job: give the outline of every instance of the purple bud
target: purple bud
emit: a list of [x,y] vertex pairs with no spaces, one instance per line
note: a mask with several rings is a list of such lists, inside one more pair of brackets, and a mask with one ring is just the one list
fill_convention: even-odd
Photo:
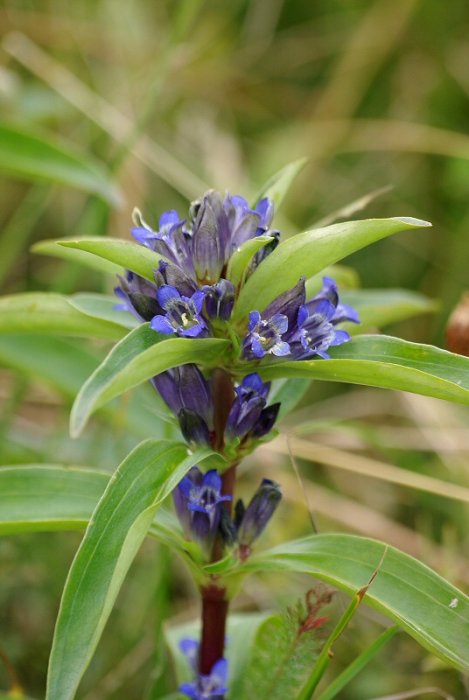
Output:
[[280,407],[280,401],[263,409],[257,421],[250,432],[249,437],[254,439],[258,439],[269,433],[272,429],[277,419]]
[[168,285],[177,289],[182,296],[190,297],[197,289],[195,282],[179,267],[171,263],[161,260],[158,269],[155,273],[155,279],[158,286]]
[[230,318],[235,299],[235,289],[233,284],[229,280],[221,279],[217,284],[210,286],[204,286],[203,290],[205,294],[205,306],[206,312],[210,319],[219,319],[227,321]]
[[200,415],[188,409],[183,409],[179,412],[178,417],[181,431],[185,440],[191,445],[205,445],[210,446],[210,432],[206,422]]
[[242,516],[238,531],[238,541],[241,547],[249,548],[254,540],[258,538],[268,523],[280,502],[282,496],[279,484],[269,479],[264,479],[251,500]]
[[128,311],[134,315],[139,321],[145,322],[149,321],[157,314],[161,313],[162,310],[156,298],[157,286],[132,272],[128,271],[125,278],[118,276],[120,286],[116,287],[114,291],[123,302],[116,307],[119,309]]
[[153,384],[173,413],[178,417],[183,434],[188,441],[200,444],[210,444],[210,432],[213,420],[213,405],[210,385],[201,372],[195,364],[186,364],[161,373],[152,379]]
[[192,239],[192,253],[195,272],[199,281],[209,282],[217,282],[229,255],[230,234],[227,216],[223,209],[223,205],[220,195],[213,190],[205,194],[198,210],[193,228]]
[[226,430],[226,437],[230,441],[236,438],[243,439],[254,427],[257,423],[266,404],[266,399],[270,385],[264,384],[257,373],[252,373],[244,378],[240,386],[235,389],[236,395],[228,416]]

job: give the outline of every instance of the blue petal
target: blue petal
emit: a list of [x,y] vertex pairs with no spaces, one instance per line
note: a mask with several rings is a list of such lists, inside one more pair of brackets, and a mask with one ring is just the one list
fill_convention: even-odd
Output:
[[248,329],[249,331],[253,331],[256,326],[260,323],[261,319],[261,315],[259,311],[251,311],[249,315],[249,322]]
[[222,483],[221,478],[217,470],[211,469],[204,475],[203,480],[203,485],[211,488],[219,494],[221,487]]
[[287,342],[281,341],[283,342],[276,343],[272,349],[272,353],[276,356],[285,356],[289,354],[290,354],[290,346]]
[[167,316],[157,315],[150,321],[150,326],[154,331],[165,334],[171,334],[175,332],[174,329],[166,317]]
[[258,373],[251,373],[243,378],[241,388],[244,389],[250,389],[254,391],[259,394],[263,394],[265,386]]
[[159,221],[159,225],[160,229],[161,229],[169,225],[178,224],[179,222],[179,216],[176,210],[170,210],[161,214]]
[[288,330],[288,320],[287,316],[279,313],[274,315],[270,320],[270,322],[277,332],[281,335]]
[[193,304],[197,314],[201,312],[205,296],[205,292],[201,290],[199,290],[194,293],[191,298],[191,301]]
[[261,343],[260,342],[258,337],[253,337],[251,345],[253,353],[255,357],[260,358],[264,357],[265,353],[265,351]]
[[179,687],[179,691],[184,694],[192,700],[200,700],[200,695],[194,683],[182,683]]
[[335,331],[334,337],[330,343],[331,346],[334,346],[342,344],[351,340],[351,337],[348,332],[347,332],[343,330],[339,330]]
[[307,305],[302,305],[299,310],[298,313],[297,320],[297,324],[300,328],[302,326],[308,317],[308,310],[306,306]]
[[179,647],[182,653],[191,660],[193,658],[198,654],[199,644],[198,642],[192,639],[181,639],[179,642]]
[[134,238],[138,243],[147,247],[152,247],[148,243],[156,239],[156,234],[152,231],[143,227],[136,227],[131,229],[131,233]]
[[169,285],[163,285],[158,289],[157,294],[157,299],[160,305],[166,310],[167,304],[173,300],[180,300],[181,296],[179,292],[176,288]]
[[[228,674],[228,663],[226,659],[221,659],[216,662],[212,668],[210,676],[213,682],[216,682],[220,685],[225,686],[227,682]],[[217,688],[218,691],[225,692],[220,689]]]

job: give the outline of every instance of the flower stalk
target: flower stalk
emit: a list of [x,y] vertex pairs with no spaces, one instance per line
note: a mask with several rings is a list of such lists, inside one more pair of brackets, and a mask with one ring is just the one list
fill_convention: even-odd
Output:
[[[159,229],[154,232],[138,214],[132,233],[137,242],[163,257],[150,282],[129,271],[116,290],[120,309],[127,310],[157,333],[193,340],[212,337],[230,339],[231,345],[221,367],[214,368],[190,363],[172,367],[151,379],[153,385],[177,419],[182,435],[190,447],[208,447],[223,457],[227,466],[222,472],[193,466],[173,491],[174,505],[185,536],[199,545],[202,559],[208,564],[221,560],[229,549],[243,563],[250,555],[253,542],[261,535],[281,500],[280,485],[265,477],[246,506],[241,499],[234,502],[237,464],[271,433],[279,413],[280,403],[269,403],[270,387],[255,370],[274,360],[302,360],[314,357],[328,358],[328,348],[350,341],[350,334],[336,327],[343,322],[359,322],[356,310],[340,303],[335,281],[324,277],[322,291],[307,300],[304,276],[264,308],[254,298],[247,318],[236,320],[235,304],[243,285],[279,244],[280,233],[271,228],[274,204],[266,196],[252,208],[243,197],[210,191],[191,205],[187,219],[181,219],[176,211],[165,212],[160,218]],[[181,648],[192,670],[193,681],[180,686],[180,691],[193,700],[222,700],[227,690],[229,668],[224,655],[229,595],[220,575],[211,575],[201,586],[201,640],[182,640]],[[242,269],[234,270],[233,263],[247,244],[252,253]]]

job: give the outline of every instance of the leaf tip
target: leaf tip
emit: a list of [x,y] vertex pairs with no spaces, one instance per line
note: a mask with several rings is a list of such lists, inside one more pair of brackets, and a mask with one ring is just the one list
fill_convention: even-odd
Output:
[[408,226],[413,228],[432,227],[432,223],[428,221],[419,219],[412,217],[393,217],[398,221],[402,222]]

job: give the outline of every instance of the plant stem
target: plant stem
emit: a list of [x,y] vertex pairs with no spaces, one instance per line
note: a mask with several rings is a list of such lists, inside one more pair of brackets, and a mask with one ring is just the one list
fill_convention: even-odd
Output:
[[[200,649],[199,667],[201,674],[209,675],[214,664],[224,656],[226,625],[229,603],[225,588],[217,584],[217,577],[213,575],[211,583],[201,589],[202,601],[202,625]],[[233,380],[229,374],[221,369],[215,369],[213,375],[214,422],[216,449],[223,450],[224,444],[224,434],[227,420],[234,398]],[[236,478],[236,462],[225,471],[222,477],[222,495],[233,496]],[[212,553],[212,561],[216,561],[223,556],[223,544],[219,536],[215,541]],[[222,503],[231,514],[232,500]]]
[[208,675],[211,671],[213,666],[217,661],[223,657],[224,651],[226,628],[226,622],[229,602],[226,596],[226,589],[213,584],[202,589],[202,633],[200,647],[200,673]]

